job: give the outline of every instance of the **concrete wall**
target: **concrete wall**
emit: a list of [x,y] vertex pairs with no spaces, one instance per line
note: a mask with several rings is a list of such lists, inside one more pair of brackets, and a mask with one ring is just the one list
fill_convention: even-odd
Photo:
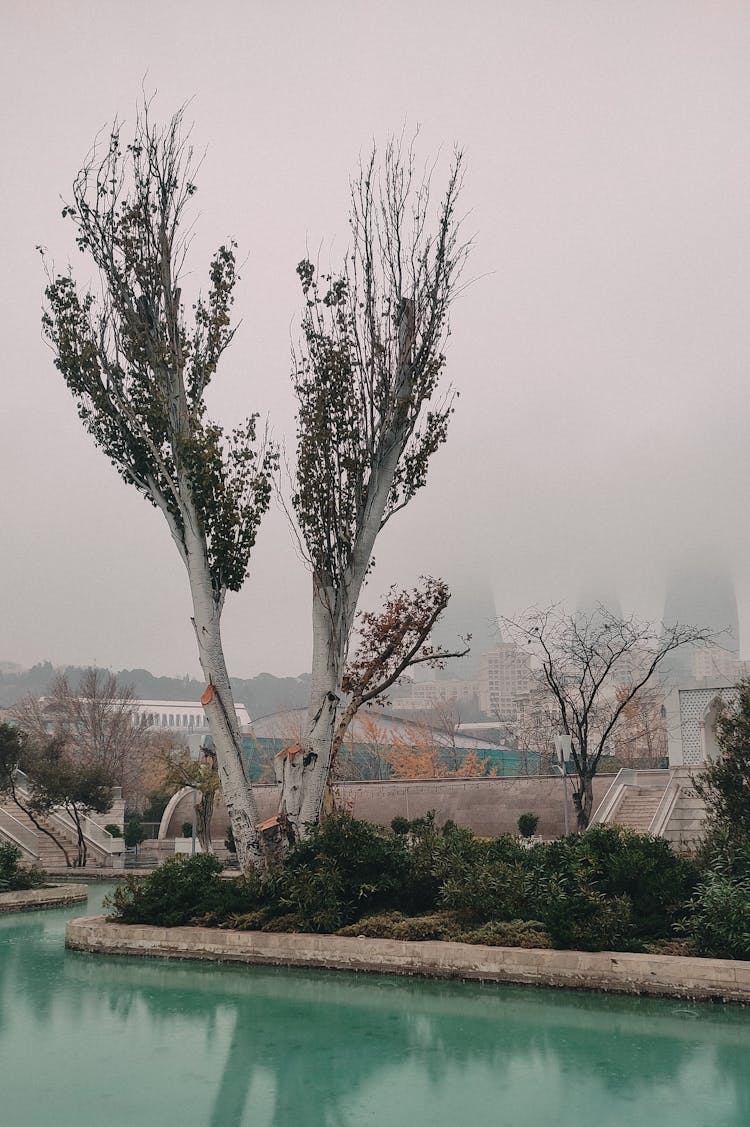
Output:
[[[520,776],[508,778],[491,778],[412,780],[381,782],[344,783],[336,787],[338,801],[356,817],[388,827],[396,815],[413,819],[435,809],[439,823],[450,819],[482,836],[496,836],[503,833],[516,833],[519,816],[527,811],[539,815],[538,834],[544,837],[558,837],[564,832],[562,779],[558,776]],[[261,821],[276,813],[278,791],[276,785],[258,785],[255,789]],[[169,839],[180,835],[182,823],[192,820],[192,798],[187,794],[172,813],[166,835]],[[212,839],[223,840],[227,826],[227,814],[222,800],[218,795],[212,822]],[[613,781],[613,775],[601,775],[593,779],[594,810]],[[568,780],[569,825],[572,830],[577,823],[571,798],[572,780]]]

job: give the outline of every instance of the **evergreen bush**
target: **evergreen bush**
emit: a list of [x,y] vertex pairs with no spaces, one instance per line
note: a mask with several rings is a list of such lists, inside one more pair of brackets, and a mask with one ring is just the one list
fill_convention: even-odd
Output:
[[222,881],[219,876],[222,866],[212,854],[197,854],[193,856],[176,855],[170,858],[147,876],[141,877],[130,874],[105,901],[105,905],[114,909],[115,919],[125,923],[139,923],[168,927],[187,925],[200,918],[202,922],[214,922],[231,914],[246,911],[250,908],[245,882],[232,880]]
[[46,881],[46,873],[40,868],[36,866],[26,867],[20,865],[21,850],[11,843],[0,842],[0,892],[29,890],[43,886]]

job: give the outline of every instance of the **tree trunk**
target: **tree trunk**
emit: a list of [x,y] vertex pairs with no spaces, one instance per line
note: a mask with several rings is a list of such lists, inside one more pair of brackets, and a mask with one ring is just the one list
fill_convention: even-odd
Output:
[[214,807],[214,793],[210,794],[202,794],[200,801],[196,804],[196,833],[202,849],[204,853],[214,853],[211,835],[211,823]]
[[234,700],[224,658],[220,628],[221,608],[214,597],[209,570],[199,542],[195,536],[195,543],[187,546],[187,566],[193,605],[193,621],[197,642],[200,662],[208,687],[202,701],[215,747],[220,783],[233,830],[240,867],[245,873],[252,867],[261,867],[263,863],[262,846],[257,828],[259,820],[256,802],[245,770]]
[[314,580],[313,601],[313,640],[312,681],[305,736],[301,751],[294,756],[277,759],[277,777],[280,783],[279,813],[295,839],[304,837],[319,819],[330,767],[332,744],[335,731],[345,646],[348,635],[340,626],[341,616],[336,592],[330,588],[324,588]]
[[579,832],[584,830],[588,827],[593,807],[593,794],[592,777],[589,775],[585,775],[579,779],[579,784],[573,795],[577,816],[577,823]]

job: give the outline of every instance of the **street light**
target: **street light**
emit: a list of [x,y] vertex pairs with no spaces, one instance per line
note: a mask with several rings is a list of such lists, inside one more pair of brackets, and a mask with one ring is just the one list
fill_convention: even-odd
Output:
[[564,832],[567,837],[569,833],[569,822],[567,788],[567,774],[566,765],[571,756],[572,744],[572,740],[569,734],[565,733],[554,736],[555,749],[559,760],[563,784],[564,808]]

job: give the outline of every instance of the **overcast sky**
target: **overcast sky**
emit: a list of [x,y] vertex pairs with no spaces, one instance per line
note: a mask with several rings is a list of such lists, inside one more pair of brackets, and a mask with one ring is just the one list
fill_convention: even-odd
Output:
[[[461,393],[448,444],[435,460],[426,491],[396,519],[378,547],[368,597],[425,573],[443,575],[456,587],[490,583],[499,614],[511,614],[534,602],[578,601],[582,590],[615,591],[624,609],[659,617],[668,568],[683,557],[709,556],[728,564],[736,578],[746,636],[750,631],[749,407],[750,307],[750,8],[744,0],[549,0],[412,0],[405,2],[202,0],[45,0],[24,4],[4,0],[0,60],[3,231],[0,300],[2,328],[0,660],[134,666],[178,674],[197,671],[186,578],[160,514],[121,481],[82,429],[39,330],[44,276],[36,244],[87,278],[59,203],[97,134],[117,114],[131,123],[143,82],[162,118],[190,98],[195,144],[208,150],[200,175],[191,283],[198,285],[212,250],[231,235],[245,258],[236,308],[244,321],[213,388],[209,409],[226,423],[254,410],[268,416],[276,438],[294,443],[289,354],[301,304],[294,267],[309,247],[335,259],[345,250],[349,176],[372,142],[420,126],[419,155],[443,154],[443,171],[455,142],[466,150],[465,229],[476,241],[466,277],[475,279],[454,308],[446,374]],[[283,516],[274,510],[263,524],[246,589],[226,603],[225,630],[229,669],[236,675],[303,673],[310,654],[309,578],[296,558]]]

